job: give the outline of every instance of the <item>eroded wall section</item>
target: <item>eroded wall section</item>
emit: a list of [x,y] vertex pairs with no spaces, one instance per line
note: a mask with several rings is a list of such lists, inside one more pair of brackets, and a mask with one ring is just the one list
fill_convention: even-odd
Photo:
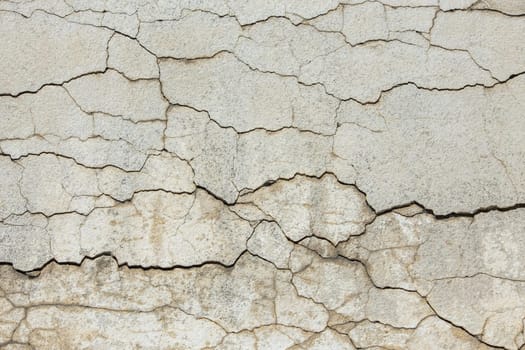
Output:
[[303,1],[211,0],[156,1],[0,0],[0,348],[7,350],[46,349],[281,349],[460,350],[525,349],[525,2],[518,0],[351,0]]

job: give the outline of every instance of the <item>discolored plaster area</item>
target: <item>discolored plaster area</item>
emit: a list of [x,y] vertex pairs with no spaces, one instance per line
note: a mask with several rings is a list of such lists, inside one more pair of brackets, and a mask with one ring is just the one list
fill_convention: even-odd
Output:
[[17,0],[0,2],[0,309],[0,350],[42,349],[369,349],[373,350],[424,349],[525,349],[525,42],[525,8],[521,0],[240,1],[229,0],[160,2],[150,1]]

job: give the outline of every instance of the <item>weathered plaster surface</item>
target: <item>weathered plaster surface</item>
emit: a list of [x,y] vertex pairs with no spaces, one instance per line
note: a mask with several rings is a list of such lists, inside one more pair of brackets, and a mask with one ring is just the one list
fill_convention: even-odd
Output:
[[0,349],[368,349],[373,350],[468,349],[525,349],[525,14],[524,0],[270,0],[154,1],[0,0]]

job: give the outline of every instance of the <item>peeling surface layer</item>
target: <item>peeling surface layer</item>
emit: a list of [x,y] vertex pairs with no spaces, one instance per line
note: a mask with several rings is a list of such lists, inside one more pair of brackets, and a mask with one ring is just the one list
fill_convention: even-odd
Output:
[[333,0],[325,1],[195,0],[171,1],[0,0],[0,325],[0,349],[255,349],[351,349],[391,350],[450,349],[525,349],[525,39],[525,3],[520,0]]

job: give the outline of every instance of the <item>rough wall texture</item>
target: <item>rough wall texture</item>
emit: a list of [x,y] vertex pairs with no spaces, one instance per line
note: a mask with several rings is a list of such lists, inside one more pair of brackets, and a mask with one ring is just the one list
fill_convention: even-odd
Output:
[[521,0],[210,0],[155,1],[151,0],[0,0],[0,349],[391,349],[523,349],[525,342],[525,1]]

